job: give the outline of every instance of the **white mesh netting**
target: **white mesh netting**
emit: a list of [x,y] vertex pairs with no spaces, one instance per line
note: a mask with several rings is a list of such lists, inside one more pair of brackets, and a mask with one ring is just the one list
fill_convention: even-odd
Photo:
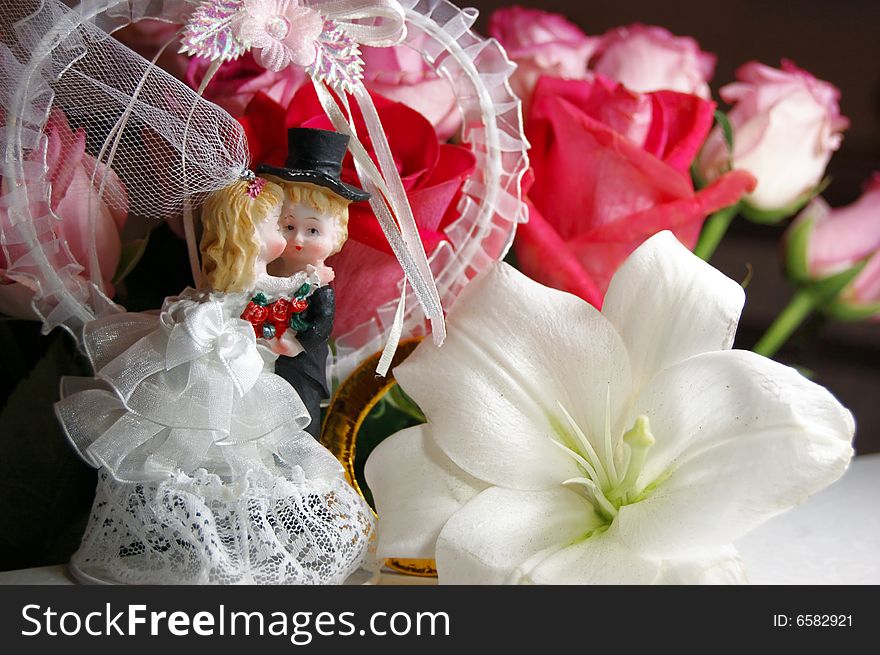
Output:
[[180,15],[192,8],[194,2],[99,0],[83,2],[71,9],[56,0],[24,0],[0,5],[0,100],[5,110],[0,116],[0,145],[5,149],[0,234],[7,276],[35,290],[34,306],[47,331],[61,324],[76,335],[83,324],[109,307],[97,255],[96,219],[91,221],[82,237],[89,252],[85,262],[74,259],[53,209],[53,188],[64,184],[64,159],[76,158],[89,173],[91,183],[79,190],[81,197],[67,200],[90,204],[95,215],[102,203],[116,210],[161,220],[180,213],[185,201],[195,204],[209,192],[229,186],[248,167],[249,157],[243,129],[233,118],[175,78],[109,36],[100,26],[113,29],[144,15]]
[[278,477],[251,475],[233,485],[201,470],[192,477],[181,474],[170,480],[145,483],[119,483],[102,471],[91,518],[79,550],[70,561],[76,572],[87,580],[133,584],[340,584],[360,566],[373,534],[373,516],[356,492],[342,479],[288,481]]
[[[157,219],[179,213],[185,197],[196,203],[205,193],[228,184],[249,164],[244,132],[235,120],[179,81],[108,36],[109,32],[149,16],[180,24],[199,3],[194,0],[86,0],[71,11],[56,0],[25,0],[0,6],[0,24],[5,26],[0,44],[0,99],[8,110],[1,120],[0,141],[8,153],[3,169],[5,218],[0,223],[0,236],[10,278],[23,281],[36,290],[35,308],[49,330],[60,324],[77,334],[83,323],[111,308],[97,264],[92,225],[90,265],[84,273],[57,229],[58,218],[50,210],[51,171],[46,170],[47,147],[68,146],[85,135],[87,160],[93,171],[92,203],[105,199],[114,206]],[[518,223],[528,218],[521,194],[521,179],[528,167],[519,101],[507,83],[514,67],[498,43],[470,31],[477,12],[460,9],[446,0],[402,0],[408,29],[405,45],[417,49],[432,68],[453,87],[464,120],[463,141],[472,146],[478,162],[475,173],[465,182],[458,217],[445,231],[446,240],[432,253],[430,264],[444,307],[448,307],[469,279],[491,262],[506,255]],[[336,356],[330,365],[337,381],[382,346],[393,323],[398,299],[395,295],[376,309],[369,320],[337,340]],[[426,333],[423,312],[410,291],[404,337]],[[71,130],[47,130],[47,120],[62,111]]]

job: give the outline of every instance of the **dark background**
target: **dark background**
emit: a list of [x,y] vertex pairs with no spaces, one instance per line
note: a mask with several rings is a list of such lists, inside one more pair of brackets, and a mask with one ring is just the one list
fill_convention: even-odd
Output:
[[[638,22],[663,26],[677,34],[695,37],[704,49],[719,56],[712,91],[733,80],[735,69],[753,58],[775,66],[785,57],[842,89],[841,110],[853,123],[828,169],[833,181],[823,195],[834,206],[853,202],[872,172],[880,169],[880,3],[876,0],[721,1],[641,0],[611,3],[550,0],[520,3],[565,14],[590,35],[598,35],[612,27]],[[34,322],[0,321],[0,408],[0,570],[66,561],[77,544],[94,494],[94,471],[74,457],[62,436],[50,408],[57,395],[57,381],[62,374],[86,374],[66,335],[58,331],[44,338]],[[827,322],[818,317],[804,325],[777,356],[778,360],[813,371],[815,380],[832,390],[855,414],[858,425],[856,447],[859,453],[880,452],[880,323],[847,324]],[[736,346],[749,349],[792,295],[792,290],[782,275],[778,249],[783,227],[756,226],[738,218],[712,262],[733,278],[742,281],[751,267],[753,276]],[[184,244],[163,227],[153,234],[144,260],[128,280],[128,287],[140,293],[120,298],[130,310],[157,308],[164,294],[188,284]],[[470,3],[482,11],[476,27],[484,34],[489,13],[506,2],[485,0]],[[152,296],[142,290],[163,289]],[[169,262],[183,262],[181,267],[169,266]]]

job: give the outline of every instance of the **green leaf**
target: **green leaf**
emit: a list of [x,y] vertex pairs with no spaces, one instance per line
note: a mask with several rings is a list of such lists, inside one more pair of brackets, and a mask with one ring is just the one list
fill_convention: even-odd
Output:
[[749,220],[756,223],[773,225],[782,222],[783,220],[796,214],[811,200],[818,195],[821,194],[830,182],[830,178],[826,177],[819,184],[800,195],[793,202],[786,206],[780,208],[770,209],[763,209],[750,206],[747,201],[743,203],[741,210],[741,214]]
[[374,507],[372,496],[363,473],[365,462],[375,447],[386,438],[403,429],[425,422],[424,416],[416,404],[395,384],[374,407],[363,423],[357,435],[354,466],[356,479],[368,502]]
[[383,399],[395,409],[412,418],[419,423],[425,423],[427,420],[424,414],[417,404],[406,394],[398,384],[394,384],[388,391]]
[[843,300],[838,298],[823,308],[824,313],[834,319],[847,322],[854,322],[861,321],[880,316],[880,301],[872,303],[862,304],[857,304]]
[[817,281],[808,286],[809,291],[818,299],[817,306],[824,309],[830,302],[834,301],[843,290],[847,286],[859,275],[867,263],[867,261],[863,260],[851,268]]
[[788,274],[794,281],[803,284],[809,284],[812,279],[808,264],[808,251],[810,236],[815,223],[815,216],[805,215],[794,223],[787,233],[785,243],[785,257]]
[[734,130],[726,114],[723,111],[715,109],[714,116],[716,123],[721,127],[722,134],[729,153],[732,155],[734,148]]
[[80,460],[62,432],[53,410],[53,404],[58,398],[59,379],[62,375],[83,374],[86,367],[78,360],[71,339],[61,331],[50,337],[53,341],[45,355],[11,395],[0,417],[0,569],[18,569],[66,562],[77,547],[89,515],[96,482],[95,471]]
[[134,269],[143,256],[149,241],[149,232],[142,238],[131,241],[122,245],[119,263],[112,279],[114,285],[119,283],[127,277]]

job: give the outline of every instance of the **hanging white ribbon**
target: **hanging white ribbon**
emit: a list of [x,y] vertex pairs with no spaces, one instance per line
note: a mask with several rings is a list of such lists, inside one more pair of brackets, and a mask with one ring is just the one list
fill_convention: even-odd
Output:
[[244,395],[254,386],[263,368],[263,361],[256,346],[256,338],[252,327],[247,321],[226,319],[219,303],[210,301],[192,305],[185,310],[185,319],[174,326],[170,334],[166,354],[166,369],[171,369],[184,363],[192,361],[214,351],[235,385],[238,395]]
[[[315,80],[314,84],[322,106],[337,131],[350,135],[349,148],[354,158],[359,177],[366,190],[371,193],[370,204],[388,241],[431,324],[434,344],[441,345],[445,339],[445,325],[441,303],[409,203],[390,151],[385,134],[368,92],[362,87],[363,93],[356,92],[355,97],[361,107],[368,132],[383,170],[379,170],[358,138],[351,115],[346,117],[336,100],[324,84]],[[392,330],[392,338],[395,331],[399,332],[403,316],[398,310]],[[347,102],[343,97],[343,104],[347,107]]]
[[[402,267],[405,275],[401,297],[381,360],[380,374],[384,375],[396,348],[403,327],[406,286],[408,281],[431,324],[434,343],[440,346],[445,339],[445,325],[441,301],[406,193],[377,110],[359,75],[335,84],[326,78],[312,77],[321,104],[336,130],[350,137],[349,149],[352,153],[360,181],[371,195],[370,204],[391,247]],[[332,0],[311,5],[318,11],[338,24],[349,37],[361,44],[386,47],[397,43],[405,37],[405,12],[397,0]],[[358,137],[346,94],[350,92],[360,108],[379,166],[375,165]],[[339,100],[330,92],[331,85],[338,94]]]

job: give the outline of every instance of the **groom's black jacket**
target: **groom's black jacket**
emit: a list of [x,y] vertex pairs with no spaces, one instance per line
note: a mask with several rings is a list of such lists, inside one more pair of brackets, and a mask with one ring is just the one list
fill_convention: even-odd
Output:
[[294,357],[278,356],[275,367],[275,372],[291,384],[297,392],[305,405],[312,419],[306,430],[316,438],[320,436],[321,420],[320,404],[322,400],[329,397],[330,393],[327,381],[327,361],[329,354],[328,342],[332,330],[335,313],[335,295],[331,286],[321,286],[309,298],[309,306],[304,313],[304,318],[313,325],[296,336],[305,351]]

